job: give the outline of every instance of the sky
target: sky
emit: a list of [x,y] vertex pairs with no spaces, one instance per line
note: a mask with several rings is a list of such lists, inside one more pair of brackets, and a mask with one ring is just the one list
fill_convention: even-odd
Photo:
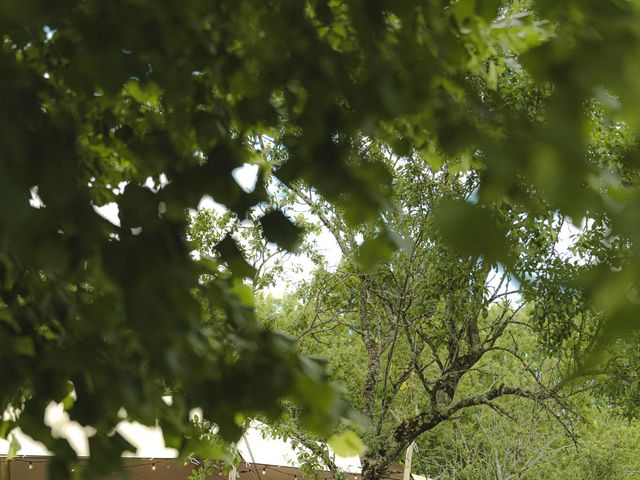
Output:
[[[277,297],[283,297],[292,287],[308,278],[315,266],[309,257],[304,255],[291,255],[284,264],[285,270],[272,286],[267,289],[267,293]],[[334,268],[340,263],[341,252],[334,238],[325,228],[320,235],[314,235],[311,239],[316,245],[318,251],[324,256],[328,269]],[[233,177],[243,190],[249,192],[253,190],[257,181],[258,165],[246,164],[235,169],[232,173]],[[93,206],[94,210],[101,216],[116,226],[120,227],[119,211],[117,203],[113,202],[100,206]],[[212,209],[221,212],[225,212],[225,207],[206,194],[198,203],[197,210]],[[302,213],[312,220],[316,220],[308,209],[297,209],[297,213]],[[144,185],[152,189],[156,187],[152,179],[148,178]],[[127,187],[124,182],[117,187],[121,193]],[[163,181],[167,183],[166,176]]]
[[[267,289],[266,293],[280,298],[301,282],[309,278],[315,266],[311,259],[305,255],[290,255],[283,265],[285,269],[282,275],[278,277],[275,283]],[[331,234],[326,228],[322,228],[320,234],[313,234],[310,240],[315,243],[317,251],[325,258],[326,266],[329,270],[336,268],[341,259],[341,252],[337,243]],[[237,168],[232,172],[232,176],[242,189],[248,192],[253,190],[257,181],[258,165],[246,164]],[[584,229],[584,225],[576,226],[567,221],[563,225],[559,235],[556,250],[563,255],[570,255],[569,248],[572,243],[572,237]],[[113,202],[102,206],[93,206],[94,210],[100,215],[115,225],[120,227],[120,220],[118,216],[118,205]],[[204,195],[195,210],[212,209],[222,213],[226,210],[224,206],[214,201],[212,197]],[[319,223],[318,218],[311,214],[308,206],[300,204],[296,206],[296,213],[303,213],[309,220]],[[150,177],[144,184],[151,190],[165,185],[168,181],[166,177],[161,176],[161,186],[156,186]],[[500,279],[500,270],[497,275],[492,275],[492,286],[496,287]],[[123,192],[126,186],[124,182],[118,186],[118,191]],[[516,301],[520,298],[516,295],[509,298]],[[507,287],[512,289],[513,285]]]

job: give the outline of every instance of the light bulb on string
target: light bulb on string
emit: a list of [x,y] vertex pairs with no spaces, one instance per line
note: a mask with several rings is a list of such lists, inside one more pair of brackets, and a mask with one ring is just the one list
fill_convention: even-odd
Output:
[[28,467],[30,471],[31,470],[33,469],[33,464],[30,460],[29,465]]
[[266,469],[264,466],[262,470],[262,475],[266,475]]
[[152,470],[155,471],[156,470],[156,466],[154,462],[152,465]]

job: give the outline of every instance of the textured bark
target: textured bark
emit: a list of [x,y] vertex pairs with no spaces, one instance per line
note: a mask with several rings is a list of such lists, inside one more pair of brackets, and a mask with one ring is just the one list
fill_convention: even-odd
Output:
[[379,480],[384,477],[390,465],[399,458],[409,445],[422,434],[431,430],[443,422],[447,421],[458,411],[472,406],[483,405],[491,405],[491,401],[502,396],[509,395],[517,396],[535,401],[541,401],[550,397],[552,393],[537,390],[533,391],[517,387],[501,386],[478,395],[465,398],[455,403],[439,409],[433,407],[430,411],[421,413],[402,422],[394,431],[392,436],[379,444],[377,449],[366,452],[362,460],[362,472],[363,480]]
[[380,361],[379,350],[376,344],[373,343],[367,347],[368,354],[367,369],[367,374],[363,388],[363,393],[364,405],[363,412],[369,419],[373,419],[374,413],[374,406],[376,395],[376,388],[378,381],[380,366]]
[[385,459],[379,456],[371,456],[365,455],[362,462],[362,480],[380,480],[385,477],[388,471],[389,466],[391,462],[385,464]]
[[[430,228],[429,224],[421,225],[417,231],[409,228],[409,232],[416,238],[410,257],[389,268],[374,272],[363,272],[358,266],[358,243],[353,235],[342,231],[339,210],[318,210],[319,219],[335,238],[351,270],[345,272],[350,278],[350,304],[349,313],[366,352],[366,370],[362,378],[361,411],[372,423],[365,439],[367,449],[361,458],[363,480],[380,480],[386,476],[390,465],[399,460],[406,448],[422,434],[451,419],[456,411],[483,404],[508,415],[494,399],[504,395],[515,395],[541,401],[545,387],[538,382],[540,388],[537,392],[502,386],[459,400],[456,391],[464,376],[474,370],[487,352],[496,349],[495,344],[511,323],[519,308],[513,309],[509,303],[502,304],[505,311],[495,319],[487,317],[488,310],[502,292],[497,291],[488,299],[490,264],[481,259],[452,257],[441,270],[428,267],[432,246],[421,228]],[[398,414],[393,405],[401,388],[414,374],[424,389],[420,402]],[[299,198],[313,208],[314,200],[306,191],[292,186]],[[404,342],[400,357],[395,355],[398,341]],[[424,291],[420,286],[423,281],[429,287]],[[500,282],[509,282],[505,274]],[[449,260],[449,252],[443,253]],[[441,180],[448,185],[446,177]]]

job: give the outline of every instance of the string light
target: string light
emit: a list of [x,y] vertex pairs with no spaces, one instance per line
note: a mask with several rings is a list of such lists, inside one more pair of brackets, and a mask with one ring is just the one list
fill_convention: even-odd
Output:
[[[151,465],[151,471],[157,471],[157,461],[153,458],[149,458],[150,462],[148,463],[141,463],[123,466],[126,469],[132,469]],[[297,473],[290,473],[274,467],[268,467],[275,472],[282,474],[293,480],[305,480],[305,476],[298,477]],[[253,471],[257,471],[257,465],[248,463],[245,464],[248,468],[247,472],[241,472],[246,473]],[[198,465],[201,463],[192,457],[183,462],[184,467],[189,464],[189,459],[194,465]],[[28,460],[28,469],[33,471],[34,467],[34,462]],[[224,478],[224,469],[219,467],[218,474]],[[261,475],[266,476],[266,464],[261,469]],[[353,474],[352,480],[362,480],[358,474]],[[238,480],[241,478],[240,471],[236,470],[236,477]],[[170,459],[160,459],[159,463],[163,464]],[[25,458],[17,461],[26,463],[27,459]],[[166,469],[171,469],[171,465],[166,465]],[[74,472],[78,469],[73,467],[72,471]],[[43,462],[37,461],[35,463],[41,463]]]
[[[159,459],[159,460],[151,458],[149,462],[137,463],[123,466],[124,470],[142,468],[151,466],[151,470],[156,471],[158,470],[158,465],[166,465],[167,470],[171,470],[173,467],[171,463],[173,459]],[[49,461],[45,459],[28,460],[23,454],[22,458],[15,458],[14,461],[27,465],[28,470],[35,470],[35,464],[41,464],[48,465]],[[76,465],[70,468],[70,472],[75,473],[83,468],[81,465]],[[200,463],[194,460],[194,464],[198,464]],[[115,475],[115,471],[110,474]],[[179,463],[175,464],[179,466]]]

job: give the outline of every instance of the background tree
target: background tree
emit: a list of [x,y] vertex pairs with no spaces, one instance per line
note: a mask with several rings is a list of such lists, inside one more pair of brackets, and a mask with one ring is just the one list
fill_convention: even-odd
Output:
[[554,418],[535,406],[520,402],[509,405],[510,418],[497,412],[486,409],[473,409],[460,416],[453,421],[426,434],[420,439],[414,455],[414,471],[424,472],[430,478],[441,480],[463,478],[480,480],[485,478],[508,479],[582,478],[589,479],[629,479],[637,475],[639,467],[637,456],[633,454],[638,437],[639,427],[637,422],[629,423],[610,410],[597,408],[588,404],[594,397],[590,394],[583,397],[584,404],[578,405],[575,396],[572,402],[574,410],[579,415],[574,428],[575,442]]
[[[364,434],[363,478],[376,479],[383,477],[391,463],[399,460],[405,448],[424,434],[459,417],[466,410],[483,405],[509,417],[515,402],[503,399],[509,396],[530,400],[572,434],[575,419],[564,397],[573,393],[572,386],[560,391],[562,376],[574,371],[591,347],[603,319],[589,310],[576,294],[548,298],[547,269],[570,274],[575,267],[558,244],[564,222],[552,211],[533,216],[503,201],[480,211],[483,217],[475,219],[507,230],[506,240],[497,247],[508,251],[519,280],[480,252],[487,251],[489,242],[499,242],[501,237],[478,238],[477,255],[463,255],[442,241],[441,229],[456,228],[456,222],[442,216],[455,215],[461,201],[469,202],[477,190],[478,176],[474,170],[460,170],[460,163],[446,162],[437,170],[417,154],[409,159],[395,158],[389,149],[364,138],[359,155],[371,162],[389,163],[395,172],[391,207],[383,213],[378,224],[350,228],[342,211],[323,200],[316,192],[300,184],[279,185],[276,198],[303,205],[333,236],[343,258],[334,272],[320,264],[311,279],[285,301],[268,304],[259,311],[269,326],[294,334],[306,353],[329,357],[331,377],[345,384],[349,401],[365,417],[369,425]],[[538,342],[545,344],[552,328],[539,322],[540,315],[520,312],[526,304],[555,309],[557,326],[570,324],[575,326],[562,340],[572,342],[572,349],[542,350],[534,357]],[[327,451],[295,425],[296,409],[276,430],[304,446],[332,470],[336,470]],[[249,251],[259,245],[245,241]],[[247,258],[261,258],[254,250]],[[394,245],[404,246],[396,251]]]

